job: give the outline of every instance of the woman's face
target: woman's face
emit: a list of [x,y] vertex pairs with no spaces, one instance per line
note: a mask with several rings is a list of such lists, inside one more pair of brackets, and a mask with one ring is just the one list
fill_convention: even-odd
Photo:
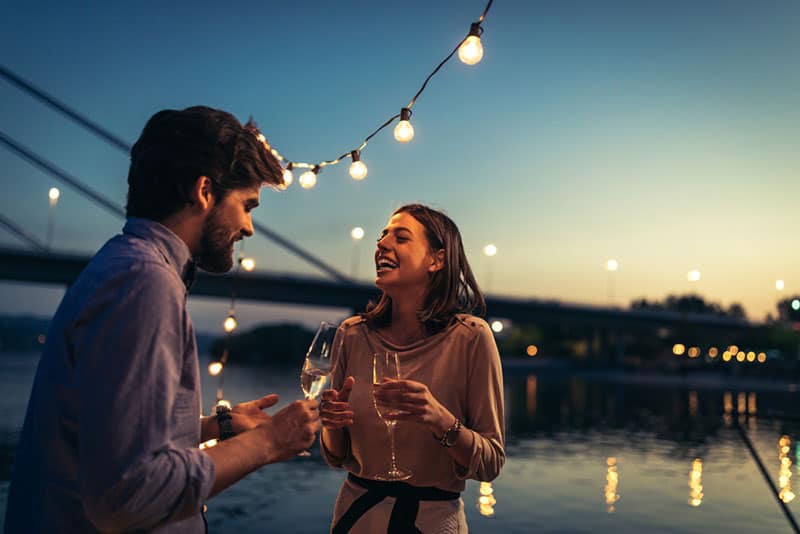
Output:
[[383,230],[377,244],[375,255],[376,275],[376,286],[389,293],[396,289],[427,288],[431,273],[442,267],[442,262],[438,255],[431,252],[424,226],[407,212],[401,212],[392,216],[387,225]]

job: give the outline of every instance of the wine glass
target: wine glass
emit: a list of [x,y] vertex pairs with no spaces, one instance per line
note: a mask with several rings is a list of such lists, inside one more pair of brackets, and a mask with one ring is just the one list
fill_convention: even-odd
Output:
[[[395,440],[394,432],[397,420],[385,418],[390,415],[396,415],[400,412],[388,409],[385,405],[381,405],[373,395],[373,400],[377,413],[385,423],[390,440],[391,458],[391,468],[384,474],[377,475],[373,478],[377,480],[390,481],[399,481],[409,479],[413,474],[409,471],[405,471],[398,468],[396,463]],[[399,380],[400,376],[398,357],[397,353],[391,352],[381,352],[373,355],[373,392],[382,384],[384,379]]]
[[[330,376],[332,363],[331,358],[331,350],[337,329],[335,324],[322,321],[308,349],[301,372],[301,387],[307,400],[316,399],[328,383]],[[302,451],[298,456],[310,456],[310,451]]]

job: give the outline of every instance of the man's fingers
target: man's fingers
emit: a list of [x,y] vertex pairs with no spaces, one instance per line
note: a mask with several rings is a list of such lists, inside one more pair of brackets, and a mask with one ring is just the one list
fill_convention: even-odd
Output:
[[279,398],[279,394],[270,394],[254,401],[257,407],[262,410],[266,408],[270,407],[274,405],[278,402]]
[[321,394],[321,399],[324,401],[334,401],[339,400],[339,394],[336,390],[330,389],[326,389]]
[[342,387],[338,393],[338,400],[345,402],[347,402],[352,389],[356,379],[352,376],[348,376],[343,383]]

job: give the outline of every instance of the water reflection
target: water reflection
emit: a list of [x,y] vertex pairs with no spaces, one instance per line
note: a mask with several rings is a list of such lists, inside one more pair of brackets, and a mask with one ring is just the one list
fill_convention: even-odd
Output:
[[779,474],[778,478],[779,486],[779,497],[784,503],[788,503],[795,499],[795,495],[792,490],[791,478],[792,476],[792,461],[789,455],[791,442],[790,438],[786,435],[782,435],[778,442],[779,456]]
[[618,491],[619,475],[616,458],[610,456],[606,461],[607,468],[606,479],[606,484],[604,488],[606,510],[609,514],[614,513],[616,503],[620,498]]
[[490,517],[495,514],[494,507],[496,503],[496,499],[494,496],[494,491],[491,482],[481,482],[479,490],[478,507],[479,511],[482,516]]
[[701,458],[695,458],[692,463],[691,469],[689,475],[689,485],[690,491],[688,504],[693,507],[699,507],[702,503],[703,498],[702,473],[703,466]]

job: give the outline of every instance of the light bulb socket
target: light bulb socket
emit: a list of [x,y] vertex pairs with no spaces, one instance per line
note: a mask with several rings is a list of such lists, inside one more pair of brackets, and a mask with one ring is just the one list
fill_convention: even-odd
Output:
[[293,163],[291,162],[289,162],[286,167],[286,170],[291,171],[293,170]]
[[405,107],[401,109],[400,118],[401,121],[407,121],[411,118],[412,113],[411,109]]
[[355,162],[360,161],[360,151],[358,150],[355,150],[351,151],[351,158],[352,162]]
[[476,22],[471,24],[470,30],[468,36],[474,36],[479,37],[483,34],[483,29],[480,22]]
[[312,172],[316,175],[318,175],[321,170],[321,166],[319,165],[315,165],[312,170]]

